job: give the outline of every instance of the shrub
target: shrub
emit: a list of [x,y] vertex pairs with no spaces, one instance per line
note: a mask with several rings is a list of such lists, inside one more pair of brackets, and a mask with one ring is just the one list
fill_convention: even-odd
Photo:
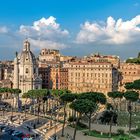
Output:
[[112,105],[113,104],[107,103],[106,106],[107,111],[108,110],[112,109],[113,110],[114,109]]
[[119,138],[119,140],[128,140],[128,138],[124,138],[123,137]]
[[72,116],[71,115],[68,119],[69,123],[70,122],[76,121],[76,117]]
[[85,128],[85,129],[89,127],[88,126],[80,122],[78,122],[78,127]]
[[132,130],[130,131],[135,134],[135,133],[139,133],[140,132],[140,128],[136,128],[138,129]]
[[[88,129],[88,126],[80,122],[78,122],[77,127],[78,130]],[[70,124],[71,127],[75,128],[75,124]]]
[[118,135],[124,135],[124,130],[122,129],[118,129],[117,131]]

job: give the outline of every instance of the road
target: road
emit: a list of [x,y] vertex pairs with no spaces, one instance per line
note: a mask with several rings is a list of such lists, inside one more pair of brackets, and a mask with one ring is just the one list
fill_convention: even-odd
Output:
[[0,135],[0,140],[20,140],[20,139],[7,134],[4,134]]

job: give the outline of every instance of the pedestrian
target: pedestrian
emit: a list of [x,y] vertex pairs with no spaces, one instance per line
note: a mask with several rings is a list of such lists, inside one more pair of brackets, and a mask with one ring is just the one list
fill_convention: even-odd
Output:
[[28,131],[30,132],[30,128],[31,127],[27,126]]
[[36,125],[34,123],[33,128],[36,129]]

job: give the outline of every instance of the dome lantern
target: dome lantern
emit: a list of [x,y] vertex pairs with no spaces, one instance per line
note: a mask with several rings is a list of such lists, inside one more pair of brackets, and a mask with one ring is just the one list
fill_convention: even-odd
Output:
[[24,50],[26,51],[30,51],[30,42],[27,40],[25,40],[24,43]]

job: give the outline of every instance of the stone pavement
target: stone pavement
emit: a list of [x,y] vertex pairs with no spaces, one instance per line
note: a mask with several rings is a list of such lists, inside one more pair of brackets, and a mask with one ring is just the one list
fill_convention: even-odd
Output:
[[[104,133],[108,133],[110,128],[110,125],[105,125],[92,123],[91,125],[91,129],[94,130],[99,131]],[[121,128],[122,129],[126,132],[128,132],[129,128],[127,127],[116,126],[112,126],[112,132],[114,133],[118,132],[116,131]],[[86,122],[85,124],[88,126],[88,125]],[[136,128],[131,128],[134,129]]]

